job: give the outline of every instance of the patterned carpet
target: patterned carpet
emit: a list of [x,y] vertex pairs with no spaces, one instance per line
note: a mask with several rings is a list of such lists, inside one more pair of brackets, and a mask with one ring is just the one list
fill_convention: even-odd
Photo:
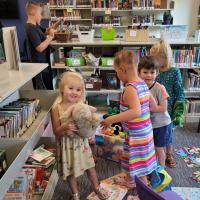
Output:
[[[194,170],[195,172],[195,168],[188,168],[184,162],[182,158],[177,158],[179,157],[175,156],[177,161],[177,167],[173,169],[167,168],[168,173],[169,172],[173,179],[172,184],[172,186],[177,187],[193,187],[200,188],[200,184],[197,183],[190,178],[191,175]],[[200,147],[200,133],[196,133],[197,127],[196,125],[189,125],[191,126],[186,126],[183,128],[176,129],[174,133],[174,148],[178,148],[186,146],[193,145],[197,147]],[[114,175],[120,172],[120,166],[116,162],[100,159],[99,158],[96,164],[96,168],[98,175],[99,180],[101,180]],[[69,200],[70,198],[70,191],[68,187],[68,184],[64,182],[60,179],[55,190],[52,200]],[[88,180],[86,175],[81,176],[83,177],[78,178],[78,184],[81,196],[83,200],[85,200],[88,195],[90,194],[91,190],[90,184]],[[133,194],[136,191],[132,191]],[[192,200],[194,199],[189,199]]]

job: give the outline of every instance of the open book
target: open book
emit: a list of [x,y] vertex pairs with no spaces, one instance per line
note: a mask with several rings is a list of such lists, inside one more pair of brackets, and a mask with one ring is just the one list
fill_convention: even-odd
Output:
[[[102,180],[100,186],[108,192],[110,196],[108,199],[109,200],[122,200],[125,196],[128,191],[128,187],[125,186],[127,185],[122,183],[125,183],[127,175],[127,174],[123,172],[116,175],[106,179]],[[93,192],[86,198],[89,200],[100,200],[97,195]]]
[[53,153],[45,149],[41,146],[39,147],[32,152],[30,156],[32,158],[38,162],[40,162],[45,159],[53,155]]

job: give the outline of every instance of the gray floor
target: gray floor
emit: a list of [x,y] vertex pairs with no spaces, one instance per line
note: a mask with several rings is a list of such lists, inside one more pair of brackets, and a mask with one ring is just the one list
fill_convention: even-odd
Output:
[[[181,157],[175,156],[177,161],[177,167],[173,169],[167,168],[168,173],[169,172],[173,179],[172,184],[172,186],[183,187],[196,187],[200,188],[200,184],[197,183],[190,178],[192,172],[197,170],[199,169],[193,168],[188,168]],[[196,133],[197,127],[196,125],[192,125],[188,126],[183,127],[185,128],[180,128],[174,131],[174,148],[178,148],[191,145],[198,147],[200,147],[200,133]],[[116,163],[111,161],[100,159],[99,159],[96,164],[97,173],[98,173],[99,180],[101,180],[114,175],[120,172],[120,168],[119,164]],[[66,200],[70,199],[70,192],[67,183],[62,182],[64,181],[59,180],[53,197],[52,200]],[[81,195],[83,200],[85,200],[88,195],[91,191],[90,184],[86,176],[86,174],[78,179],[78,182]],[[136,191],[132,191],[133,193]]]

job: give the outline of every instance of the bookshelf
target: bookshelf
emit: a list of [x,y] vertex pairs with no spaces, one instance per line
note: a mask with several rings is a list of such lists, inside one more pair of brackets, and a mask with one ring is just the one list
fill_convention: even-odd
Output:
[[[174,61],[173,67],[179,68],[182,74],[183,78],[183,82],[185,86],[185,93],[186,97],[195,96],[200,99],[200,94],[199,83],[196,81],[200,79],[197,75],[195,78],[196,80],[189,74],[193,71],[199,72],[200,66],[200,42],[197,42],[193,39],[189,38],[185,41],[171,41],[170,44],[173,50],[173,55]],[[64,65],[66,64],[60,64],[58,59],[57,52],[60,47],[68,47],[73,48],[71,47],[80,48],[78,47],[84,48],[87,52],[91,52],[95,55],[97,51],[99,55],[104,54],[109,52],[109,56],[113,56],[115,52],[124,48],[133,49],[131,50],[137,49],[142,47],[148,49],[159,40],[150,38],[148,42],[127,42],[122,39],[116,39],[113,41],[104,41],[95,38],[93,43],[79,42],[76,38],[70,42],[64,43],[59,43],[53,40],[51,44],[56,50],[54,56],[56,62],[52,64],[53,68],[59,71],[64,71],[70,68]],[[110,90],[103,89],[99,90],[93,90],[87,91],[87,94],[95,94],[99,95],[108,94],[118,94],[122,91],[120,89],[116,90]],[[87,73],[94,72],[96,67],[89,66],[85,65],[83,66],[73,67],[73,68]],[[199,114],[196,115],[194,112],[189,112],[186,116],[187,121],[191,122],[193,121],[197,122]],[[111,70],[113,66],[97,66],[101,70]]]
[[67,25],[73,26],[78,25],[87,26],[91,26],[91,20],[92,22],[91,15],[91,6],[90,1],[86,0],[85,1],[81,0],[69,1],[62,1],[52,0],[49,2],[50,18],[50,23],[54,23],[57,17],[64,17],[65,21],[64,26],[67,22]]
[[[64,28],[68,26],[76,30],[76,25],[83,26],[87,26],[92,27],[95,31],[95,36],[99,37],[100,32],[100,28],[105,25],[115,27],[117,30],[117,35],[121,37],[121,32],[128,28],[128,26],[137,26],[139,25],[153,27],[158,27],[162,26],[163,12],[173,10],[168,7],[168,0],[134,0],[128,1],[106,0],[95,0],[89,1],[90,0],[80,1],[76,0],[72,1],[59,0],[61,1],[54,0],[50,0],[48,5],[50,13],[50,17],[44,18],[50,20],[50,24],[54,23],[58,17],[64,17],[65,21],[64,24]],[[76,35],[75,31],[73,35]]]
[[[38,91],[34,90],[24,91],[21,88],[34,77],[48,66],[47,64],[31,63],[22,63],[22,69],[18,71],[7,69],[4,64],[0,65],[0,69],[1,73],[0,78],[0,106],[2,106],[21,97],[26,98],[39,98],[42,109],[40,113],[34,122],[20,138],[0,138],[0,147],[6,149],[6,153],[8,164],[8,168],[5,173],[0,180],[0,199],[3,199],[4,195],[9,188],[13,181],[15,177],[19,174],[20,170],[24,164],[30,153],[40,140],[45,129],[50,121],[49,111],[57,95],[57,91]],[[54,173],[54,179],[57,180]],[[48,99],[48,101],[45,100]]]

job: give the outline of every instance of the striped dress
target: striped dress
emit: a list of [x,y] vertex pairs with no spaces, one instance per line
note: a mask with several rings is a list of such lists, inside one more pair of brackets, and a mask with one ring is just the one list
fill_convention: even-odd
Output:
[[[138,177],[147,175],[156,169],[157,165],[154,146],[153,136],[153,132],[151,123],[150,119],[149,102],[149,91],[147,85],[142,81],[140,82],[134,82],[127,84],[133,86],[137,91],[137,92],[141,106],[141,114],[139,117],[127,122],[122,123],[123,127],[127,134],[126,135],[124,145],[124,152],[122,158],[122,167],[133,179],[136,174]],[[124,103],[121,97],[120,108],[121,112],[128,110],[128,106]]]

